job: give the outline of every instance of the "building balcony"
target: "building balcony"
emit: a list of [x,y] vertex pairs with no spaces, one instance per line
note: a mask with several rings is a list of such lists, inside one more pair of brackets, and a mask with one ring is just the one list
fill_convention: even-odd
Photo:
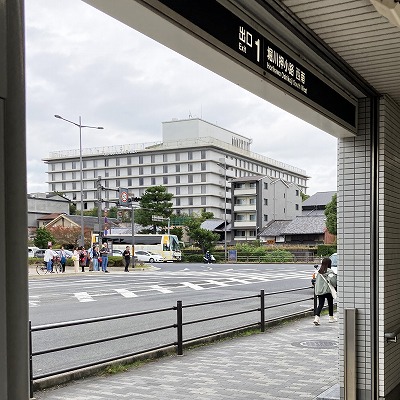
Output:
[[252,212],[256,211],[256,205],[248,204],[241,205],[237,204],[235,204],[234,207],[234,211],[237,212],[248,212],[246,211]]
[[256,188],[246,188],[242,189],[234,189],[234,196],[250,196],[248,195],[255,196],[256,194]]
[[255,229],[257,225],[256,222],[257,221],[252,221],[246,220],[248,221],[234,221],[233,223],[234,229],[243,228]]

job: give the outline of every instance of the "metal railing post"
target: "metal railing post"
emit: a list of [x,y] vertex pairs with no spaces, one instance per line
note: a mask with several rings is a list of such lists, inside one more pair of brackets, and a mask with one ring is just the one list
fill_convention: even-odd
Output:
[[265,332],[265,295],[264,290],[261,290],[260,293],[260,318],[261,316],[260,324],[261,332]]
[[177,301],[177,354],[179,355],[183,355],[183,328],[182,307],[182,301]]
[[29,364],[30,384],[30,398],[33,398],[33,366],[32,347],[32,324],[30,320],[29,322],[29,336],[28,340],[29,350]]

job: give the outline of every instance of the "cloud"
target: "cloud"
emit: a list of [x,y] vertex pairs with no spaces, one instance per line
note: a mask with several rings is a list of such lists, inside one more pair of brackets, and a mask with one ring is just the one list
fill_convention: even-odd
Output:
[[305,170],[310,177],[308,193],[313,194],[317,191],[336,190],[336,169],[337,139],[313,127],[150,39],[79,0],[58,1],[50,0],[26,1],[26,55],[28,191],[47,191],[47,167],[41,160],[53,151],[79,148],[79,133],[76,127],[54,118],[54,113],[76,122],[81,115],[83,124],[105,127],[104,131],[84,130],[82,135],[83,147],[149,142],[161,140],[161,122],[177,118],[200,117],[205,120],[253,139],[252,151]]

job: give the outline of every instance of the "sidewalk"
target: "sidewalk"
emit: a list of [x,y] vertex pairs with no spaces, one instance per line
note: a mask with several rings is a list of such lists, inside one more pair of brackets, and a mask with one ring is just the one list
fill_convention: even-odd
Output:
[[[185,351],[184,356],[172,356],[153,361],[114,375],[92,377],[70,383],[64,386],[34,393],[36,400],[112,400],[117,399],[136,400],[142,399],[163,400],[220,400],[224,399],[237,400],[266,400],[333,399],[340,398],[327,392],[338,392],[338,323],[328,323],[328,315],[321,318],[321,326],[315,327],[312,323],[313,318],[309,317],[270,328],[263,334],[231,339]],[[335,385],[335,390],[329,390]]]

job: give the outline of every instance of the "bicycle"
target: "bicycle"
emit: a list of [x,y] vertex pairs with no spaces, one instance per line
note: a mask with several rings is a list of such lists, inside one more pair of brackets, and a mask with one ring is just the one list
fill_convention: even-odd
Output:
[[57,257],[53,259],[53,264],[52,271],[48,271],[46,262],[38,262],[36,266],[36,272],[40,275],[42,275],[53,272],[53,273],[57,273],[61,272],[61,266],[60,259]]

